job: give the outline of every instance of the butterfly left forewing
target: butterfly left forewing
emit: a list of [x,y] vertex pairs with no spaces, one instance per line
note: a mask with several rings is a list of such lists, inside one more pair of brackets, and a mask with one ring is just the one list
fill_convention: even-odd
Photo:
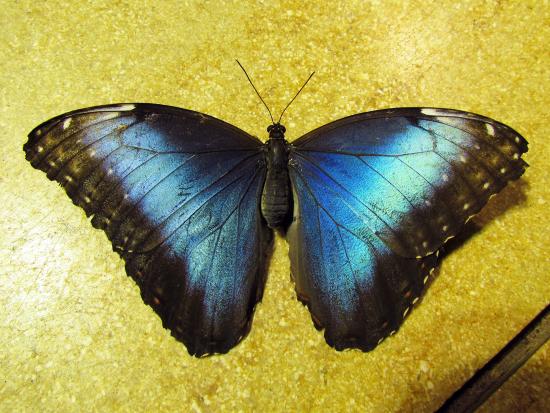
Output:
[[261,297],[265,275],[264,268],[271,235],[259,213],[259,199],[265,174],[265,167],[261,142],[242,131],[207,115],[167,106],[144,104],[121,104],[84,109],[56,117],[33,130],[24,148],[27,158],[33,166],[46,172],[49,178],[60,182],[74,202],[92,216],[92,225],[105,231],[115,250],[125,259],[127,271],[139,284],[144,301],[152,306],[175,337],[184,342],[191,354],[199,355],[229,351],[248,331],[254,306]]
[[[421,292],[428,273],[435,264],[435,252],[450,238],[458,233],[468,219],[482,208],[490,197],[504,187],[508,181],[520,177],[527,165],[520,157],[527,149],[527,142],[509,127],[488,118],[454,110],[404,108],[360,114],[331,123],[304,136],[291,144],[289,167],[295,195],[295,220],[289,230],[289,238],[292,270],[299,295],[306,297],[313,315],[326,330],[327,340],[345,347],[368,347],[388,331],[398,328],[403,315]],[[334,308],[331,304],[340,302],[348,306]],[[368,334],[361,330],[361,325],[371,330]],[[355,337],[357,344],[349,337]]]

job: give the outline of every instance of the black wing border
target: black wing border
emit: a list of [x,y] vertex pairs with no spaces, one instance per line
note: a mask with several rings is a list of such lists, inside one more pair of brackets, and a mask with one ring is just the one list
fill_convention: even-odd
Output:
[[138,113],[143,112],[144,115],[161,114],[179,116],[189,116],[203,118],[208,121],[214,123],[221,128],[230,130],[236,133],[241,134],[260,146],[264,144],[258,138],[239,128],[225,121],[210,115],[201,112],[170,105],[159,104],[143,102],[123,102],[119,103],[85,107],[69,111],[53,117],[43,122],[31,130],[28,135],[30,141],[26,144],[33,143],[61,121],[74,116],[88,114],[98,112],[121,112]]
[[[399,117],[432,120],[432,121],[439,117],[459,118],[476,121],[498,126],[512,133],[520,139],[520,142],[516,142],[520,147],[522,153],[527,151],[528,142],[518,131],[505,124],[492,118],[471,112],[456,109],[433,107],[425,107],[413,106],[409,107],[388,108],[364,112],[348,116],[338,119],[316,128],[294,140],[290,143],[291,147],[306,151],[309,149],[300,147],[304,145],[311,139],[318,135],[346,125],[371,119]],[[433,113],[424,113],[428,111]]]

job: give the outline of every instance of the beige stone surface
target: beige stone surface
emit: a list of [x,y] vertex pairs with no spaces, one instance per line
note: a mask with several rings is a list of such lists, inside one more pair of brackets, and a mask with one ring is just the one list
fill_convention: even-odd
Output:
[[[142,1],[46,2],[2,0],[0,14],[0,411],[50,412],[97,411],[236,411],[432,412],[550,301],[548,216],[550,211],[549,72],[550,15],[548,1],[377,1],[317,2],[287,1],[262,2]],[[95,230],[59,187],[25,161],[22,149],[27,133],[40,122],[65,111],[98,104],[143,101],[175,105],[212,114],[264,139],[268,118],[233,59],[237,58],[245,65],[273,110],[278,113],[312,69],[318,73],[285,116],[289,141],[316,127],[349,114],[388,107],[413,106],[453,107],[487,115],[512,126],[530,141],[528,173],[492,200],[475,222],[479,230],[445,259],[429,291],[398,333],[371,352],[335,352],[314,328],[307,310],[297,302],[289,275],[288,246],[277,237],[263,303],[258,306],[250,335],[227,355],[195,360],[163,328],[155,313],[142,303],[138,290],[102,232]],[[484,411],[542,412],[550,399],[550,356],[547,345],[492,398]]]

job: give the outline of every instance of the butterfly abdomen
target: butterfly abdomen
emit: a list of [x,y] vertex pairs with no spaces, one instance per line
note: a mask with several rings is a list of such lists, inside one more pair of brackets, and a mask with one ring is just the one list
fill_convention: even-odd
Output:
[[262,214],[270,228],[280,228],[286,226],[290,217],[291,203],[291,199],[290,182],[288,172],[288,143],[284,138],[284,127],[281,125],[270,125],[274,128],[268,130],[270,133],[270,138],[267,143],[267,172],[262,194],[261,207]]

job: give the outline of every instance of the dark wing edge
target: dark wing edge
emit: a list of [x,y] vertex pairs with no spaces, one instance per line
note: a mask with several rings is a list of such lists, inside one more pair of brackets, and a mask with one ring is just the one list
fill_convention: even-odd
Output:
[[[237,128],[205,114],[163,105],[132,103],[124,103],[76,110],[53,118],[33,129],[23,149],[32,166],[45,172],[49,179],[60,183],[75,205],[82,207],[94,227],[105,231],[116,252],[125,260],[127,273],[139,284],[143,300],[153,308],[174,337],[185,344],[190,354],[200,356],[230,351],[249,331],[255,306],[261,300],[272,236],[258,209],[265,171],[261,142]],[[195,139],[197,130],[204,139]]]
[[23,146],[32,144],[35,140],[46,134],[51,128],[57,125],[62,121],[78,116],[89,115],[96,115],[99,113],[105,113],[122,114],[126,113],[141,114],[144,116],[156,114],[172,115],[179,117],[188,117],[200,119],[215,124],[218,128],[233,132],[245,138],[251,146],[257,146],[262,144],[258,139],[239,128],[216,117],[199,112],[174,106],[150,103],[128,102],[122,102],[105,105],[93,106],[78,109],[66,112],[49,119],[38,125],[28,134],[29,142]]
[[455,109],[428,107],[402,107],[398,108],[391,108],[359,113],[336,120],[316,128],[293,141],[292,144],[298,147],[306,147],[310,140],[314,140],[321,134],[325,134],[331,130],[354,123],[361,122],[372,119],[383,119],[399,117],[425,119],[432,119],[440,117],[447,117],[475,121],[498,126],[503,128],[508,131],[509,135],[519,138],[518,144],[522,152],[527,152],[528,143],[522,135],[509,126],[494,119],[481,115],[470,112]]
[[[289,231],[291,270],[299,299],[308,306],[317,329],[323,329],[327,343],[339,350],[355,347],[367,352],[397,330],[425,290],[425,286],[436,265],[439,251],[448,240],[457,234],[468,220],[482,209],[489,199],[505,187],[507,183],[520,177],[528,165],[521,157],[528,149],[527,141],[515,130],[490,118],[458,110],[430,108],[397,108],[359,114],[330,123],[305,135],[291,143],[289,169],[294,192],[295,216]],[[339,175],[337,170],[346,167],[355,173],[356,187],[364,187],[367,176],[386,188],[379,193],[386,195],[392,191],[397,204],[409,211],[400,215],[384,207],[383,195],[370,204],[351,188],[344,173]],[[391,136],[383,136],[388,125],[397,126],[393,132],[407,132],[390,149],[380,143]],[[407,153],[411,133],[425,140],[419,153]],[[422,165],[425,160],[445,166],[430,176]],[[401,168],[400,174],[385,176],[382,167]],[[373,125],[378,125],[375,134],[367,136]],[[347,127],[349,136],[341,137],[341,131]],[[408,191],[406,185],[422,182]],[[426,194],[415,197],[422,187]],[[356,172],[362,168],[365,173]]]

